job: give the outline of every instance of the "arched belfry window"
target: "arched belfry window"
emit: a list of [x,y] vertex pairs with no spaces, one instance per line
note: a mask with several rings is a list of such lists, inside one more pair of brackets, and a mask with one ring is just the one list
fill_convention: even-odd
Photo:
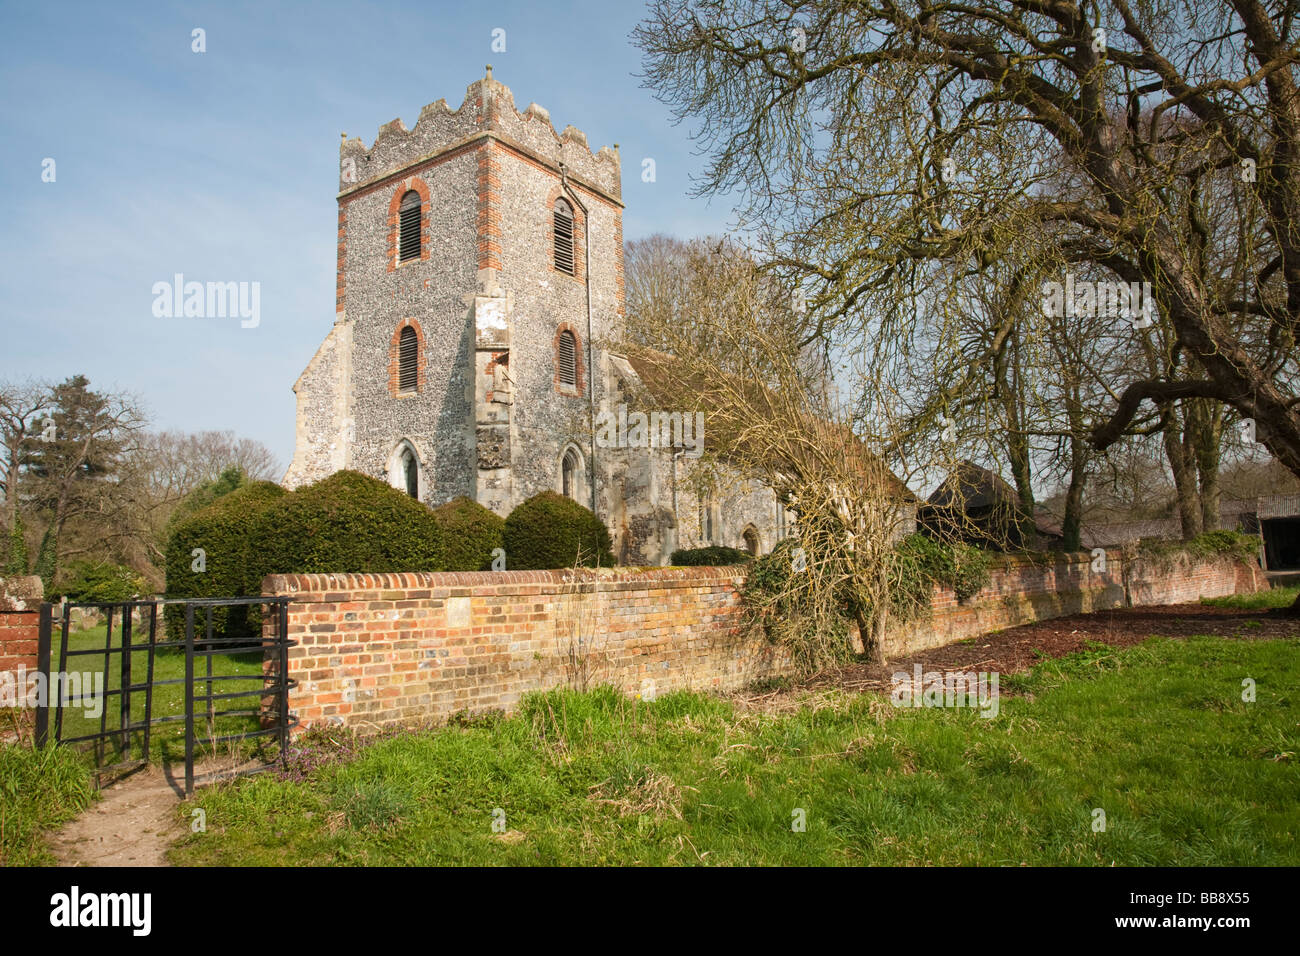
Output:
[[399,261],[421,258],[422,206],[420,194],[412,189],[403,196],[399,209]]
[[577,341],[575,336],[571,331],[565,330],[558,336],[556,361],[557,367],[557,377],[560,384],[568,386],[577,387]]
[[554,265],[556,269],[571,275],[575,275],[574,234],[574,221],[572,208],[565,199],[560,198],[555,201],[553,216],[554,238]]
[[561,488],[563,496],[578,500],[578,492],[579,460],[576,452],[571,447],[565,453],[562,459],[561,470]]
[[400,392],[412,392],[418,390],[419,378],[418,372],[419,362],[419,346],[417,333],[412,326],[404,326],[401,331],[399,340],[398,359],[398,383]]

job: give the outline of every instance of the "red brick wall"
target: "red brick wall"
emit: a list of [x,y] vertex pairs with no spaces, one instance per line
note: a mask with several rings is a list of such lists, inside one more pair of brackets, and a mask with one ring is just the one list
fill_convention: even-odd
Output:
[[0,671],[14,671],[23,666],[33,671],[37,665],[37,645],[39,630],[39,609],[43,594],[42,582],[39,577],[0,578]]
[[[767,642],[739,633],[739,577],[728,567],[633,570],[476,573],[270,576],[262,582],[265,595],[290,595],[289,636],[300,644],[289,652],[291,676],[300,681],[289,702],[303,726],[328,721],[364,727],[514,707],[525,692],[565,685],[613,683],[628,693],[740,689],[758,679],[788,673],[789,661]],[[1007,558],[993,573],[988,587],[961,605],[950,590],[936,589],[931,620],[891,631],[890,655],[943,645],[973,635],[1053,616],[1126,605],[1126,586],[1134,604],[1173,603],[1263,587],[1263,576],[1224,559],[1160,570],[1133,564],[1126,575],[1120,552],[1109,553],[1105,572],[1093,571],[1091,557],[1076,554],[1045,565]]]
[[1201,598],[1253,592],[1268,586],[1262,571],[1224,558],[1194,562],[1184,558],[1170,565],[1156,565],[1140,560],[1126,563],[1119,549],[1107,551],[1104,571],[1093,570],[1099,564],[1088,554],[1061,555],[1049,564],[1019,557],[1003,557],[992,571],[988,586],[961,604],[952,589],[936,588],[932,600],[932,619],[891,629],[887,649],[892,656],[937,647],[983,633],[1065,615],[1119,607],[1194,602]]

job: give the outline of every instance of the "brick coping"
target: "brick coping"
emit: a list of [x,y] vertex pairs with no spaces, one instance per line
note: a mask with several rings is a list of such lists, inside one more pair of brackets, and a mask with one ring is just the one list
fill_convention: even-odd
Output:
[[[486,588],[523,585],[626,584],[633,583],[654,586],[685,586],[704,581],[738,581],[744,577],[744,565],[714,566],[578,569],[514,571],[296,574],[269,575],[262,580],[262,594],[305,592],[418,588]],[[1004,554],[995,557],[990,570],[1037,567],[1088,565],[1093,559],[1091,552],[1058,552],[1037,554]],[[1121,549],[1107,548],[1107,561],[1123,562]],[[1212,563],[1218,560],[1231,560],[1230,555],[1197,558],[1195,563]]]
[[687,586],[704,581],[733,582],[744,576],[739,566],[675,567],[466,572],[438,572],[303,574],[269,575],[262,580],[262,594],[355,590],[464,587],[481,588],[521,585],[621,584],[634,583],[650,586]]

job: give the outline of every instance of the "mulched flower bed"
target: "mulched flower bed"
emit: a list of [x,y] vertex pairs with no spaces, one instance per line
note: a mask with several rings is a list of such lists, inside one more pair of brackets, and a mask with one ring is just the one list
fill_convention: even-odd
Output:
[[1036,622],[890,660],[886,665],[860,662],[836,672],[824,672],[801,684],[802,689],[888,690],[894,672],[910,673],[918,662],[924,671],[981,671],[1008,674],[1026,670],[1043,658],[1064,656],[1085,649],[1087,643],[1096,642],[1119,648],[1135,645],[1155,636],[1178,638],[1200,635],[1256,640],[1300,637],[1300,620],[1264,610],[1245,610],[1194,604],[1179,604],[1093,612]]

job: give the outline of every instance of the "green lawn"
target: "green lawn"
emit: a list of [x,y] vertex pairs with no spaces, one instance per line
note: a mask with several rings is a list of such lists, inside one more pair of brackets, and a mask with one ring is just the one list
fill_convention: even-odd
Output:
[[[214,694],[261,688],[262,653],[211,656],[213,675],[247,675],[248,680],[213,682]],[[120,724],[120,697],[106,698],[104,716],[91,716],[82,708],[70,706],[63,710],[62,739],[98,732],[104,719],[109,729]],[[151,733],[151,762],[184,761],[184,720],[154,724]],[[152,719],[183,716],[185,696],[184,683],[158,685],[153,692]],[[185,673],[185,656],[182,649],[160,649],[154,655],[154,681],[183,680]],[[141,643],[147,639],[147,632],[137,626],[133,639],[132,684],[144,683],[148,670],[148,653]],[[69,650],[104,650],[106,626],[102,625],[69,635]],[[221,717],[213,723],[218,734],[228,734],[257,729],[257,719],[250,716]],[[63,668],[68,671],[101,672],[104,668],[104,654],[69,656]],[[106,689],[113,690],[121,687],[121,653],[111,656]],[[257,697],[249,697],[230,701],[217,701],[217,710],[257,708]],[[132,695],[131,708],[133,721],[143,721],[145,712],[145,696],[138,692]],[[60,637],[57,628],[52,639],[52,657],[57,668]],[[206,674],[204,657],[195,656],[195,675],[200,678]],[[141,736],[138,731],[133,737],[132,757],[140,756]],[[205,720],[196,723],[196,734],[206,737],[208,730]],[[198,681],[195,686],[195,694],[205,694],[206,682]],[[121,645],[115,620],[114,645]],[[55,718],[52,711],[49,731],[53,737]],[[196,706],[196,713],[203,713],[200,701]]]
[[1251,594],[1242,594],[1216,598],[1202,598],[1200,603],[1213,606],[1255,610],[1290,607],[1300,594],[1300,587],[1276,587]]
[[24,745],[0,745],[0,866],[49,865],[55,862],[43,839],[44,833],[60,826],[75,817],[95,800],[89,762],[84,756],[69,748],[49,746],[39,749]]
[[[959,709],[897,710],[877,695],[823,696],[781,715],[745,712],[718,698],[680,692],[650,704],[630,701],[610,690],[530,696],[515,717],[395,736],[363,749],[354,760],[317,767],[299,782],[262,775],[203,791],[179,811],[187,821],[190,807],[206,810],[207,833],[186,835],[171,853],[179,864],[374,864],[665,864],[1300,865],[1300,641],[1183,640],[1156,639],[1120,652],[1101,647],[1045,664],[1011,684],[1022,696],[1003,696],[1000,715],[990,721]],[[1241,700],[1245,677],[1257,684],[1254,703]],[[1097,808],[1105,811],[1105,832],[1093,832]]]

